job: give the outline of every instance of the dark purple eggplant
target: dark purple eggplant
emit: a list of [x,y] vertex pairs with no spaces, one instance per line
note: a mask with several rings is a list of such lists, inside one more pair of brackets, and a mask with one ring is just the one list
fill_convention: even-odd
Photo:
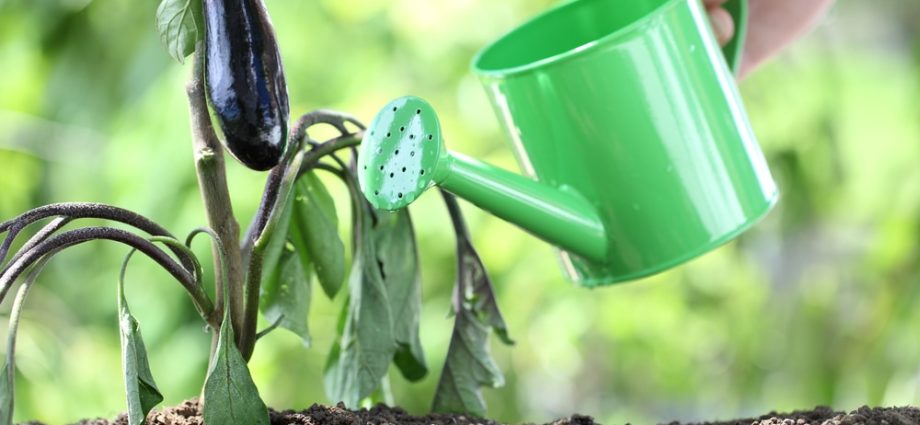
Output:
[[241,163],[254,170],[269,170],[280,162],[286,148],[289,105],[283,68],[273,28],[262,0],[203,0],[206,45],[206,84],[210,102],[224,134],[226,147]]

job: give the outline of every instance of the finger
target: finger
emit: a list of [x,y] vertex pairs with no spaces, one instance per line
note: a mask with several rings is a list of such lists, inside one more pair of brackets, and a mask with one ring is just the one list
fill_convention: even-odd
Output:
[[724,45],[730,41],[734,34],[735,26],[731,16],[724,8],[717,8],[708,11],[713,30],[720,45]]
[[722,6],[727,0],[703,0],[704,6],[708,9],[710,9]]

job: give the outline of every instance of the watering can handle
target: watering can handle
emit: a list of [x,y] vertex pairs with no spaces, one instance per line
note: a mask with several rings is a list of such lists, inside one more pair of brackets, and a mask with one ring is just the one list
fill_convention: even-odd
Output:
[[737,75],[739,74],[747,32],[748,22],[748,0],[729,0],[723,6],[730,14],[733,18],[735,26],[735,36],[723,48],[723,52],[730,69]]

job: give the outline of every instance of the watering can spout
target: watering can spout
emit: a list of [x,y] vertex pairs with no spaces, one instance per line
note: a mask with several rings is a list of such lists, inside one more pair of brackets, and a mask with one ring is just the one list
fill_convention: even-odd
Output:
[[594,261],[603,261],[607,254],[607,240],[604,226],[595,207],[573,189],[553,187],[460,154],[452,153],[449,157],[446,176],[438,184],[452,193],[505,220],[510,222],[563,249],[580,255]]
[[387,210],[399,209],[408,205],[430,187],[437,185],[495,215],[506,220],[563,249],[593,261],[604,261],[607,253],[607,240],[604,226],[595,207],[573,189],[554,187],[462,155],[449,152],[444,146],[438,119],[430,104],[416,97],[403,97],[391,102],[377,115],[366,133],[359,157],[359,178],[363,194],[375,208]]

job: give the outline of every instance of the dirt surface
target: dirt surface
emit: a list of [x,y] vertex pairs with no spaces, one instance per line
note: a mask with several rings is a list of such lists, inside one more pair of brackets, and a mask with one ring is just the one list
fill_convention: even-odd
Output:
[[[708,422],[688,425],[920,425],[920,409],[915,407],[871,408],[864,406],[850,412],[835,411],[826,407],[819,407],[809,411],[797,411],[790,413],[778,413],[772,412],[757,418],[740,419],[717,422]],[[680,425],[680,422],[673,422],[667,425]]]
[[[462,415],[434,414],[423,416],[412,416],[401,409],[379,405],[373,408],[354,411],[345,409],[343,405],[335,406],[312,405],[309,409],[298,412],[290,411],[270,411],[272,425],[498,425],[494,421]],[[914,407],[870,408],[865,406],[850,412],[835,411],[826,407],[818,407],[812,410],[787,413],[771,413],[755,418],[699,423],[672,422],[666,425],[920,425],[920,409]],[[179,406],[152,412],[148,417],[147,425],[203,425],[198,403],[194,401],[188,401]],[[574,415],[568,418],[558,420],[545,425],[598,425],[590,416]],[[113,421],[101,419],[80,421],[76,425],[128,425],[126,418],[123,414]],[[36,421],[22,425],[42,425]]]
[[[329,406],[315,404],[308,409],[298,412],[290,410],[279,412],[274,410],[270,411],[271,425],[498,425],[494,421],[462,415],[444,414],[431,414],[424,416],[413,416],[401,409],[379,405],[372,408],[354,411],[345,409],[343,405]],[[147,425],[203,425],[197,401],[187,401],[181,405],[159,411],[154,411],[148,414]],[[591,417],[575,415],[569,418],[559,420],[546,425],[597,425]],[[77,425],[128,425],[126,417],[122,415],[113,421],[98,419],[80,421]],[[24,425],[41,425],[35,421]]]

